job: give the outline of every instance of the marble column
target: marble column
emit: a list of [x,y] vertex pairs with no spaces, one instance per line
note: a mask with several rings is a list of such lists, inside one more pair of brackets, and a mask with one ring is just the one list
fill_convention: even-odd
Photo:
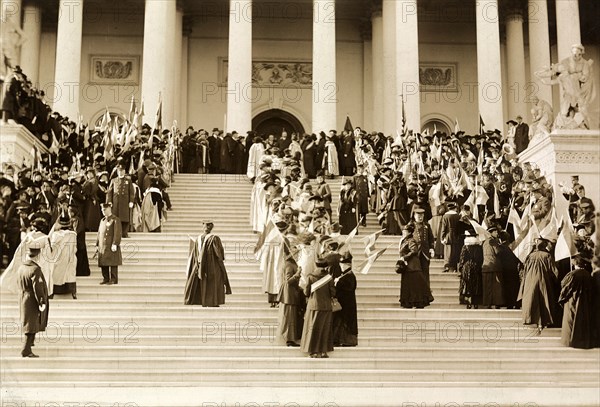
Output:
[[173,117],[178,123],[178,127],[183,130],[181,126],[185,125],[181,122],[181,99],[180,94],[182,77],[181,76],[182,55],[183,33],[183,12],[182,8],[178,6],[176,10],[176,14],[174,32],[174,40],[172,48],[172,57],[174,73],[172,77],[172,89],[174,90],[173,99],[174,110]]
[[171,50],[173,46],[176,20],[176,2],[172,0],[146,0],[145,5],[144,34],[142,78],[142,95],[145,105],[145,113],[144,122],[153,125],[155,120],[160,93],[162,100],[162,120],[163,128],[169,128],[172,124],[174,108],[173,98],[174,90],[172,85],[175,72],[173,62],[166,60],[173,54],[169,52],[165,56],[165,50]]
[[61,114],[76,122],[80,111],[79,105],[80,101],[80,90],[81,53],[84,0],[59,0],[59,13],[56,48],[55,79],[55,90],[53,108]]
[[[396,39],[395,43],[396,53],[396,106],[397,110],[396,121],[396,129],[401,132],[403,128],[403,120],[407,121],[405,126],[416,133],[421,131],[420,102],[419,77],[419,59],[418,36],[417,7],[417,0],[395,0],[396,12]],[[405,118],[402,117],[402,101],[404,101]]]
[[477,0],[476,5],[477,51],[478,95],[478,103],[479,113],[485,123],[487,129],[504,129],[502,94],[502,83],[500,49],[498,10],[498,0]]
[[337,129],[337,104],[338,92],[336,78],[336,63],[335,0],[313,0],[313,90],[312,113],[312,133],[323,131],[327,133],[332,129]]
[[238,131],[241,135],[251,130],[252,114],[252,0],[230,0],[229,34],[228,70],[227,93],[227,119],[226,132]]
[[382,20],[383,42],[383,81],[384,85],[383,90],[383,127],[381,130],[387,136],[393,135],[395,138],[396,130],[396,117],[397,113],[396,102],[396,95],[400,93],[396,88],[396,55],[395,57],[396,49],[395,47],[396,37],[395,33],[396,29],[395,25],[396,17],[395,0],[383,0],[382,5]]
[[23,14],[23,29],[25,37],[21,52],[21,59],[20,64],[23,70],[33,84],[37,84],[39,76],[39,60],[41,36],[41,25],[42,13],[40,5],[34,2],[25,4]]
[[383,102],[384,96],[384,80],[383,57],[383,20],[381,6],[373,11],[371,19],[372,29],[372,83],[373,111],[372,115],[373,129],[378,131],[382,131],[384,127],[384,106]]
[[551,62],[550,57],[549,23],[548,16],[547,0],[529,0],[528,4],[529,16],[528,20],[529,42],[530,75],[531,81],[531,86],[534,86],[534,95],[547,102],[551,105],[553,100],[552,91],[552,87],[544,84],[536,77],[535,72],[550,66]]
[[[20,64],[21,43],[24,41],[24,34],[21,27],[22,7],[22,0],[0,0],[0,35],[2,38],[3,53],[9,64],[14,67]],[[4,69],[4,62],[0,66]],[[0,72],[0,75],[4,75],[4,72]]]
[[507,17],[505,22],[506,26],[507,69],[508,87],[507,91],[508,99],[508,118],[513,119],[520,114],[528,123],[529,113],[526,102],[526,96],[530,90],[526,82],[524,42],[523,35],[523,17],[521,11],[513,10]]
[[182,54],[181,59],[181,88],[180,92],[181,118],[181,130],[183,131],[190,125],[196,124],[188,122],[188,93],[189,63],[189,56],[190,38],[193,23],[190,17],[185,16],[183,20]]
[[573,44],[581,43],[579,9],[578,0],[560,0],[555,1],[556,7],[557,45],[559,62],[571,55],[571,48]]

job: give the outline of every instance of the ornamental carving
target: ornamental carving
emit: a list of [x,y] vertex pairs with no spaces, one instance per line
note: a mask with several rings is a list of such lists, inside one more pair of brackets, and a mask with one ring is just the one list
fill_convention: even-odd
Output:
[[565,151],[561,152],[556,152],[556,162],[570,164],[568,163],[577,164],[597,164],[599,161],[599,154],[592,152],[572,152]]
[[[255,87],[281,87],[310,88],[312,85],[312,63],[300,61],[289,62],[269,61],[253,61],[252,66],[252,85]],[[226,59],[222,59],[220,68],[221,78],[220,82],[221,86],[227,86],[228,62]]]
[[423,91],[458,91],[457,82],[457,64],[453,63],[422,63],[419,67],[419,79],[422,92]]
[[124,83],[131,84],[137,84],[139,79],[139,57],[135,56],[91,56],[91,67],[92,71],[90,77],[92,83],[111,84],[120,84]]

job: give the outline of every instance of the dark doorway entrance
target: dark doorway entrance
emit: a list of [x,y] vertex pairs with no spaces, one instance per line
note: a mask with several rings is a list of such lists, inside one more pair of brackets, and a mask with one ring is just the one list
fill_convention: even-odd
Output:
[[304,128],[298,119],[293,115],[280,109],[271,109],[257,115],[252,121],[252,129],[260,136],[265,138],[272,133],[277,139],[281,134],[284,128],[289,136],[294,132],[301,136],[304,132]]

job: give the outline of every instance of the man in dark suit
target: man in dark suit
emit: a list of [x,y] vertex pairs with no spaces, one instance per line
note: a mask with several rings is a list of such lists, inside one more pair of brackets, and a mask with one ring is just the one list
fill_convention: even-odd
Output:
[[219,136],[220,132],[218,128],[214,128],[210,137],[208,137],[209,151],[210,162],[209,167],[209,171],[211,174],[220,173],[220,165],[221,145],[222,141]]
[[354,185],[356,192],[356,209],[358,221],[363,227],[367,227],[366,221],[366,217],[369,211],[369,192],[368,181],[367,177],[364,172],[364,168],[361,163],[357,168],[357,172],[353,179]]
[[112,212],[112,206],[109,202],[101,206],[104,217],[100,222],[96,243],[98,264],[102,271],[103,280],[100,285],[108,284],[106,285],[118,284],[118,266],[122,264],[122,256],[120,247],[121,237],[121,221]]
[[355,147],[355,142],[354,135],[350,132],[345,132],[342,142],[342,149],[340,157],[341,171],[342,175],[349,176],[354,175],[354,171],[356,164],[354,149]]
[[127,231],[128,231],[130,219],[130,211],[133,207],[135,199],[135,192],[132,181],[126,174],[124,166],[122,164],[118,164],[117,169],[117,177],[112,180],[107,191],[106,202],[112,204],[114,215],[120,219],[122,228],[122,233],[124,238],[128,237]]
[[520,115],[516,117],[517,124],[515,128],[515,134],[514,138],[516,154],[519,154],[527,148],[529,141],[529,126],[523,122],[523,119]]
[[18,269],[18,284],[21,292],[20,303],[22,328],[26,338],[24,346],[21,352],[22,357],[35,358],[40,357],[33,353],[31,348],[34,344],[36,333],[45,330],[47,324],[48,314],[48,297],[47,284],[40,267],[36,262],[41,250],[33,244],[28,248],[26,260]]
[[458,225],[460,221],[460,216],[457,211],[457,204],[454,202],[447,202],[448,211],[443,215],[442,222],[442,227],[441,242],[445,245],[444,258],[446,262],[443,272],[456,272],[456,269],[460,254],[461,248],[461,244],[460,237],[458,233]]
[[220,147],[220,172],[226,174],[231,174],[235,173],[235,162],[236,142],[233,137],[237,137],[237,132],[235,131],[232,133],[226,133],[225,137],[222,139]]

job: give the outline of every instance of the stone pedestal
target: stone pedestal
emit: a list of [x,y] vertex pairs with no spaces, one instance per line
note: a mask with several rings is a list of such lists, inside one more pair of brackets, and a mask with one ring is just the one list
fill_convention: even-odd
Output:
[[35,144],[40,154],[48,153],[48,149],[30,132],[24,126],[16,124],[2,124],[0,128],[0,166],[2,170],[8,165],[12,165],[16,170],[23,168],[23,163],[27,166],[31,166],[33,162],[32,152],[32,148]]
[[533,139],[528,148],[519,155],[520,162],[532,162],[538,165],[548,180],[554,185],[561,182],[568,186],[571,185],[570,175],[579,175],[579,183],[585,187],[587,197],[593,200],[597,209],[600,204],[600,130],[557,130],[546,137],[539,139]]

